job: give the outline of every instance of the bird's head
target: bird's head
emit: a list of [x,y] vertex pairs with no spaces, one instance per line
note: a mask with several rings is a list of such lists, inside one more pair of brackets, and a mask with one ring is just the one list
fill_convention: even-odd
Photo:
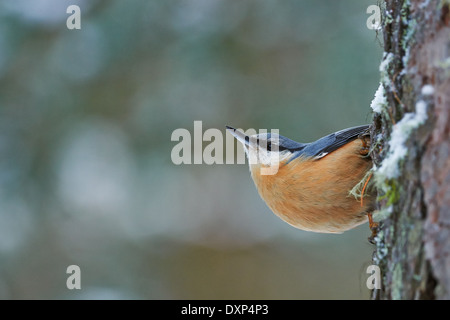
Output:
[[264,167],[279,166],[281,162],[288,160],[295,152],[302,149],[304,145],[287,138],[278,134],[272,133],[264,133],[252,135],[247,135],[243,132],[229,126],[226,126],[227,130],[242,144],[249,160],[250,167],[253,165],[259,165]]

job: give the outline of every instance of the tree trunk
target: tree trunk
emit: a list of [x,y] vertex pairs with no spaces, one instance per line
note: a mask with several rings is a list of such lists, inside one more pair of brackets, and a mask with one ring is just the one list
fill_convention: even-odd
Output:
[[372,290],[372,299],[450,299],[450,147],[449,143],[450,103],[450,0],[387,0],[382,9],[382,28],[385,53],[380,67],[381,77],[380,94],[384,94],[374,111],[374,127],[372,132],[374,169],[373,179],[377,186],[379,214],[375,215],[380,221],[378,234],[375,239],[376,247],[372,261],[381,268],[381,289]]

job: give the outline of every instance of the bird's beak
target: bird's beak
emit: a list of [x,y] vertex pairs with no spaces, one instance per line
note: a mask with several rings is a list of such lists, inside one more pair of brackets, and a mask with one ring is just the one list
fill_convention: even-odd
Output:
[[227,130],[239,141],[245,146],[250,146],[250,137],[244,134],[243,132],[239,131],[236,129],[229,126],[226,126]]

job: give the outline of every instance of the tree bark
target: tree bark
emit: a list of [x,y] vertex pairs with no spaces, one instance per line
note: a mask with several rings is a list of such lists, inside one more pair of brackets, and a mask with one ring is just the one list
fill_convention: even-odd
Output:
[[[384,105],[374,114],[372,136],[372,156],[374,163],[374,180],[378,189],[379,231],[375,239],[376,247],[372,261],[381,268],[381,289],[372,290],[372,299],[450,299],[450,133],[450,0],[389,0],[382,4],[382,28],[385,54],[380,66],[381,78],[385,98]],[[402,156],[401,147],[406,147],[406,153]],[[425,114],[420,114],[421,110],[425,110]]]

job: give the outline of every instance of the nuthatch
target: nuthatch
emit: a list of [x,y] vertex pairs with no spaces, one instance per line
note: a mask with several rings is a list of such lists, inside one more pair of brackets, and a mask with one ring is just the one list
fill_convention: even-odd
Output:
[[[284,221],[297,228],[309,231],[328,233],[340,233],[353,228],[369,220],[371,229],[374,225],[371,216],[375,198],[373,194],[360,195],[365,199],[360,201],[348,194],[363,179],[372,166],[372,162],[368,154],[369,132],[369,124],[346,129],[327,135],[312,143],[300,143],[277,134],[267,133],[248,136],[242,132],[231,127],[226,126],[230,133],[243,144],[246,154],[249,159],[250,172],[259,193],[270,209]],[[278,167],[276,174],[261,174],[261,169],[273,165],[274,158]],[[252,158],[257,160],[252,162]]]

